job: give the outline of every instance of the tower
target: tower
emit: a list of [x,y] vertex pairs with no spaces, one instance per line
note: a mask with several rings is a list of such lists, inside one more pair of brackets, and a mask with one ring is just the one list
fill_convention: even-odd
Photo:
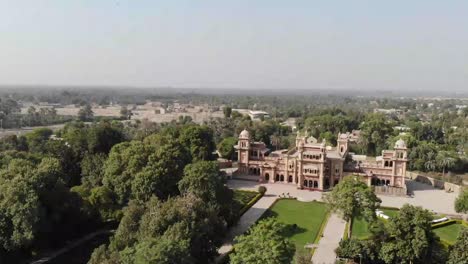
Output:
[[238,153],[238,158],[239,168],[242,172],[242,170],[247,170],[249,161],[250,140],[250,135],[248,131],[244,129],[239,135],[238,140],[238,147],[237,145]]
[[405,142],[401,138],[395,143],[394,150],[393,164],[392,173],[392,185],[398,187],[402,187],[404,184],[404,177],[406,176],[407,156],[407,147]]
[[346,134],[342,134],[338,133],[337,144],[337,149],[341,157],[342,155],[342,157],[347,153],[348,149],[348,137]]

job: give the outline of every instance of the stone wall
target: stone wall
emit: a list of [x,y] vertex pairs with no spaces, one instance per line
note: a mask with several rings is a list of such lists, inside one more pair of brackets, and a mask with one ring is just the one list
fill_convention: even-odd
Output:
[[395,196],[406,196],[407,194],[407,189],[405,188],[394,187],[388,186],[373,186],[376,194],[388,195]]
[[461,191],[462,187],[456,184],[447,182],[440,180],[435,179],[431,177],[412,172],[407,172],[407,177],[418,182],[433,186],[433,187],[451,192],[455,192],[457,194]]

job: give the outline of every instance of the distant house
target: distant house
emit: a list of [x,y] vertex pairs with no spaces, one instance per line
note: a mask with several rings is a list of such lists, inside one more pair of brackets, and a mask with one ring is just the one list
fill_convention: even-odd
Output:
[[270,116],[267,112],[263,111],[254,111],[250,110],[248,115],[249,115],[252,120],[261,120],[265,119],[270,118]]

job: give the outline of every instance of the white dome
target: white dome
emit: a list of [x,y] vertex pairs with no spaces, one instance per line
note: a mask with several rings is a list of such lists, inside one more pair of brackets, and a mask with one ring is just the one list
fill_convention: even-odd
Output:
[[240,132],[239,138],[250,138],[250,135],[248,131],[244,129],[241,133]]
[[406,144],[405,141],[400,138],[397,142],[396,140],[395,147],[396,148],[406,148]]

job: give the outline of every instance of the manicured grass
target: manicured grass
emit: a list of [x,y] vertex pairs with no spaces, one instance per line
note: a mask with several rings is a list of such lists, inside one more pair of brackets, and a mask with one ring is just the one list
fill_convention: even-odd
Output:
[[360,218],[354,217],[352,223],[352,236],[353,238],[362,239],[366,239],[370,237],[371,236],[371,232],[369,230],[369,224],[364,220]]
[[258,192],[249,191],[239,190],[234,190],[234,195],[233,199],[238,202],[241,206],[242,207],[244,206],[252,200],[258,193]]
[[[400,210],[388,208],[382,208],[379,210],[383,211],[384,214],[387,215],[391,218],[397,215],[399,211]],[[382,219],[381,217],[380,219]]]
[[441,227],[432,230],[436,233],[437,237],[438,236],[443,240],[444,240],[450,244],[453,244],[456,240],[462,228],[462,224],[456,223],[453,224]]
[[[371,236],[371,232],[369,230],[369,225],[365,220],[355,217],[354,219],[353,217],[352,230],[352,237],[360,239],[366,239],[370,237]],[[391,218],[397,215],[398,214],[398,210],[397,209],[389,208],[380,208],[379,210],[383,211],[385,215],[387,215]],[[389,221],[380,217],[377,217],[377,219],[386,223]]]
[[328,211],[325,204],[317,202],[302,202],[291,199],[283,199],[278,201],[265,213],[264,217],[269,217],[273,216],[277,217],[278,221],[282,222],[288,225],[288,229],[285,236],[295,243],[297,247],[302,248],[309,243],[313,243],[318,235],[321,226],[326,217]]

